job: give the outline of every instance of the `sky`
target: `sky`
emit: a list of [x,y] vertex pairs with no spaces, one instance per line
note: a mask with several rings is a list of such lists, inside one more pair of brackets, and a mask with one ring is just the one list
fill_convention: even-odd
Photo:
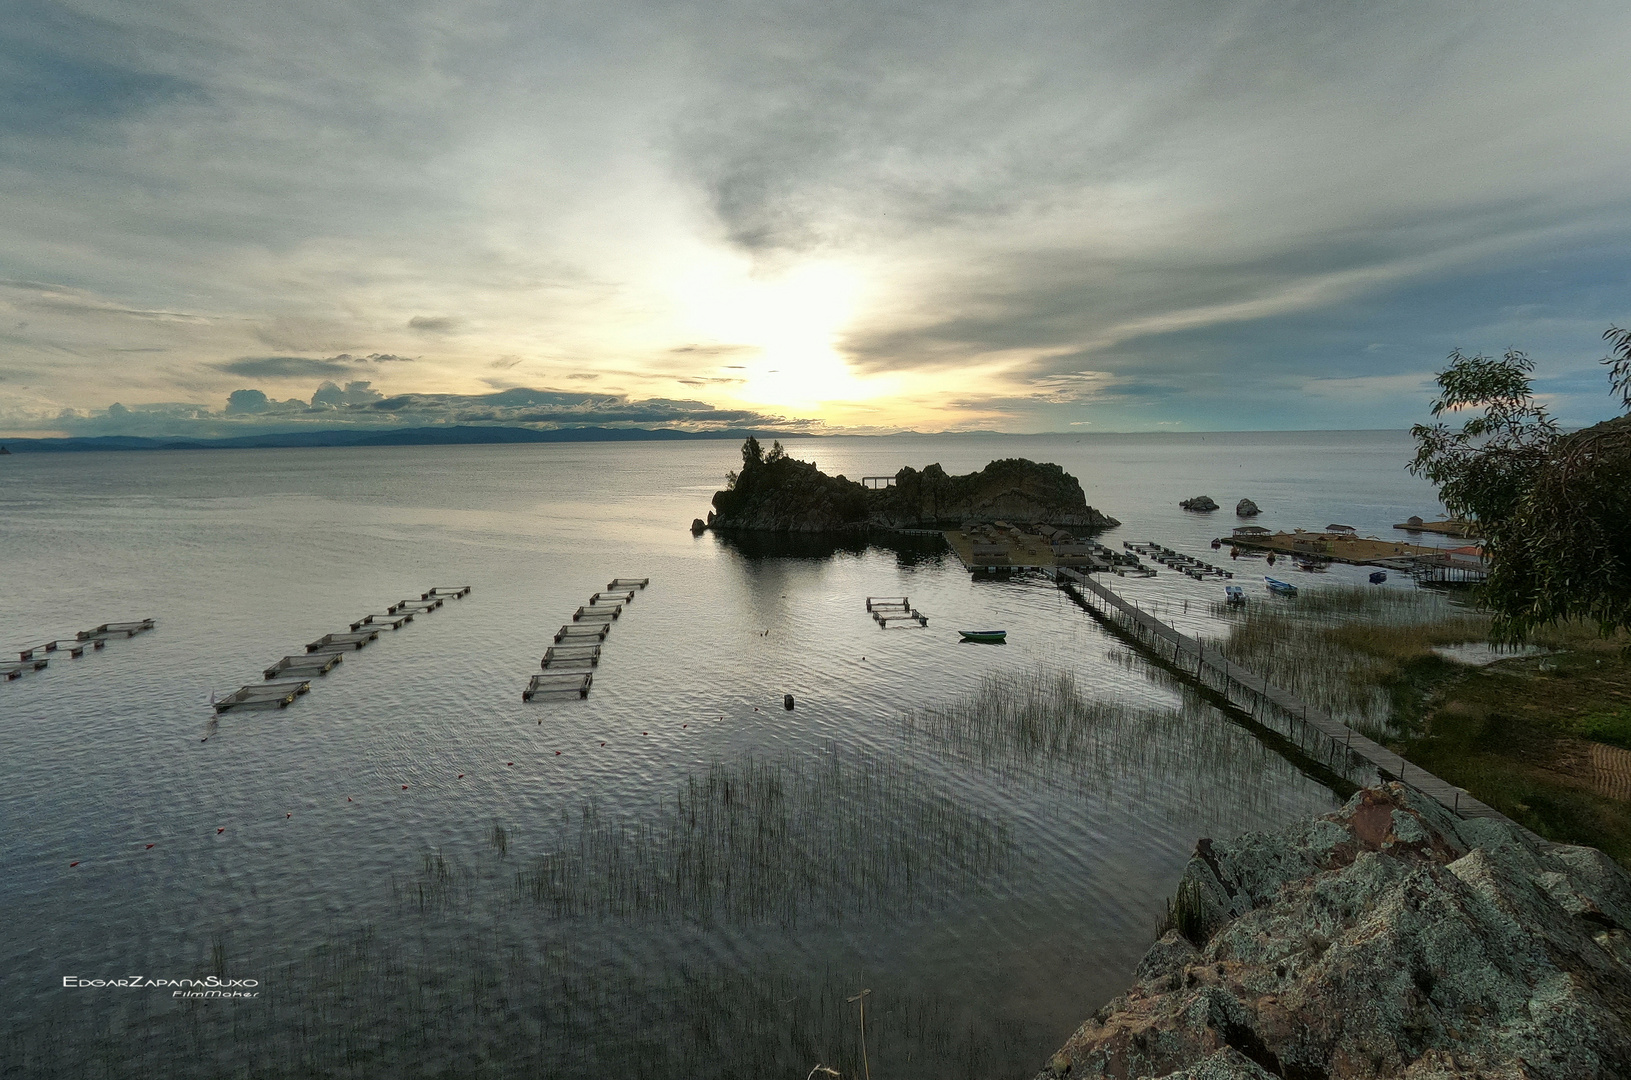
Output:
[[1631,319],[1631,118],[1623,76],[1631,7],[1622,3],[997,2],[858,0],[651,3],[478,0],[146,0],[142,3],[0,1],[0,435],[224,434],[309,427],[443,423],[745,427],[815,432],[1212,430],[1403,427],[1426,418],[1433,376],[1451,350],[1530,353],[1543,399],[1570,425],[1613,416],[1600,334]]

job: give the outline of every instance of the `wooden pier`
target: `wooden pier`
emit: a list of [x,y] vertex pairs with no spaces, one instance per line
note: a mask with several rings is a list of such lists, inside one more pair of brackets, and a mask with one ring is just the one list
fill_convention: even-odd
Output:
[[444,601],[441,597],[432,597],[428,599],[407,599],[388,606],[386,610],[388,614],[397,614],[401,613],[420,614],[435,610],[443,605]]
[[596,592],[590,599],[590,605],[599,605],[607,603],[614,603],[627,604],[632,603],[636,592],[632,589],[625,590]]
[[[1294,742],[1305,755],[1346,777],[1372,772],[1382,779],[1403,782],[1435,800],[1462,818],[1492,818],[1511,823],[1503,814],[1323,712],[1311,706],[1253,672],[1229,661],[1224,651],[1179,632],[1087,576],[1067,569],[1060,569],[1056,579],[1060,587],[1109,626],[1140,643],[1187,680],[1219,694],[1258,723]],[[1549,843],[1531,832],[1529,836],[1539,844]]]
[[421,600],[429,600],[433,598],[442,599],[460,599],[472,592],[472,587],[468,585],[455,586],[434,587],[421,595]]
[[644,590],[649,583],[650,578],[614,578],[606,587],[607,591],[628,590],[637,589]]

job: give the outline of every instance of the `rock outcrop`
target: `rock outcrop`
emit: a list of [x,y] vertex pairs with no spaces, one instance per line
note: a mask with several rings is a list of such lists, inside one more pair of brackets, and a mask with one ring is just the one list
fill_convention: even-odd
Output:
[[828,533],[864,529],[868,511],[867,489],[841,475],[832,478],[820,472],[813,463],[799,461],[781,453],[778,442],[768,454],[761,451],[756,440],[750,439],[744,450],[744,466],[740,473],[733,474],[729,487],[716,493],[706,523],[709,528],[778,532]]
[[1207,494],[1180,501],[1179,505],[1184,510],[1199,512],[1209,512],[1219,509],[1218,504]]
[[1252,517],[1261,514],[1260,508],[1253,501],[1248,498],[1242,498],[1237,504],[1235,512],[1240,517]]
[[1594,848],[1540,845],[1511,822],[1457,819],[1436,803],[1398,784],[1358,792],[1340,811],[1276,835],[1250,834],[1229,843],[1199,842],[1179,891],[1192,904],[1185,924],[1195,941],[1172,930],[1154,944],[1135,972],[1133,986],[1080,1028],[1038,1076],[1139,1078],[1406,1078],[1420,1080],[1481,1077],[1545,1079],[1631,1077],[1631,874]]
[[979,472],[953,477],[936,463],[921,470],[905,468],[895,475],[893,486],[873,490],[841,476],[829,477],[811,464],[785,456],[778,443],[767,453],[751,438],[744,446],[744,464],[727,489],[716,492],[705,526],[722,530],[817,533],[853,532],[872,528],[950,528],[964,522],[1002,520],[1092,529],[1112,527],[1120,523],[1087,505],[1080,483],[1057,465],[1012,458],[995,461]]
[[981,472],[952,476],[936,463],[919,471],[908,467],[897,472],[894,486],[869,492],[869,520],[875,524],[901,528],[951,526],[968,521],[1041,522],[1061,527],[1108,528],[1120,523],[1088,505],[1079,482],[1057,465],[1014,458],[991,461]]

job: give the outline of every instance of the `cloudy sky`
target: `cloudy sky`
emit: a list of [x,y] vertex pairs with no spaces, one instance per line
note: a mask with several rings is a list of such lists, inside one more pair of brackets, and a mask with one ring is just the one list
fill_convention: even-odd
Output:
[[478,0],[146,0],[142,3],[8,1],[0,42],[0,433],[195,432],[286,426],[447,421],[1003,431],[1399,427],[1424,417],[1431,375],[1449,350],[1528,349],[1558,414],[1577,424],[1612,414],[1597,336],[1612,322],[1631,323],[1631,119],[1624,80],[1631,6],[1619,3],[982,3],[868,0],[647,3]]

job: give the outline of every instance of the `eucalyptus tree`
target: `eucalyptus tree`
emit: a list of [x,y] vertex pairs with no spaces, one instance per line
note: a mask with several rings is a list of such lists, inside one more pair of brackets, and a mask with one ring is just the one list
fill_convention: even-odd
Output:
[[[1516,642],[1542,626],[1573,619],[1595,622],[1606,636],[1631,627],[1631,415],[1624,415],[1579,431],[1564,432],[1532,392],[1533,363],[1523,352],[1509,351],[1503,357],[1467,356],[1456,350],[1436,380],[1440,392],[1430,409],[1435,418],[1471,413],[1457,430],[1441,420],[1412,427],[1418,450],[1408,469],[1434,483],[1448,511],[1479,524],[1490,572],[1483,592],[1501,638]],[[1612,353],[1602,361],[1625,410],[1631,414],[1631,330],[1611,326],[1604,334]]]

